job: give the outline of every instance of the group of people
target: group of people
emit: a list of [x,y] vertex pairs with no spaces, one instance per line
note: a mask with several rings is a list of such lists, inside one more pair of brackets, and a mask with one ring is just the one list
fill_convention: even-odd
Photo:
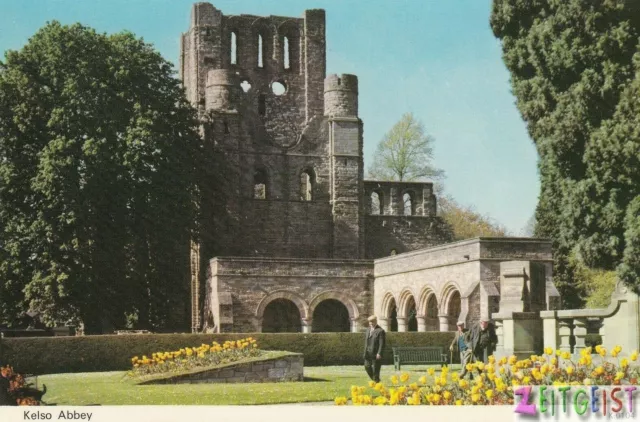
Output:
[[[470,330],[466,329],[464,322],[458,322],[456,334],[450,346],[450,351],[459,350],[462,368],[459,376],[464,377],[468,372],[466,367],[469,362],[480,361],[486,363],[494,348],[497,343],[497,336],[493,324],[487,319],[482,319],[479,323]],[[364,350],[364,364],[366,372],[371,379],[376,382],[380,382],[380,372],[386,340],[385,330],[378,325],[376,316],[371,316],[368,318],[369,326],[366,331]]]

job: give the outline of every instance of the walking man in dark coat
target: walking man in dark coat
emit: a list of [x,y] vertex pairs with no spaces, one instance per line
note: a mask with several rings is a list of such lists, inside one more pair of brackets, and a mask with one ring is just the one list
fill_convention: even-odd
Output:
[[488,361],[488,357],[491,355],[498,340],[494,327],[487,318],[483,318],[478,325],[473,328],[470,333],[469,341],[474,358],[477,361],[481,361],[486,364]]
[[379,383],[380,381],[380,371],[382,364],[383,351],[384,351],[386,339],[385,331],[377,324],[377,318],[375,315],[368,318],[369,326],[366,331],[364,353],[364,363],[365,369],[368,375],[374,382]]

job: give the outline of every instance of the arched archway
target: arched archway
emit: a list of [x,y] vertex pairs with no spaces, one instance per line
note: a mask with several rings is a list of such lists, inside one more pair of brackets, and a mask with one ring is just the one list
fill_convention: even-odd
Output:
[[426,285],[421,291],[418,309],[418,313],[424,316],[425,324],[425,331],[439,331],[439,318],[438,320],[439,311],[437,297],[432,287]]
[[262,332],[268,333],[289,332],[302,332],[301,316],[296,304],[290,300],[283,298],[277,298],[272,301],[265,307],[262,324]]
[[[312,332],[316,331],[327,324],[326,320],[329,318],[333,324],[341,327],[345,327],[345,320],[347,324],[347,329],[322,329],[322,331],[334,332],[339,331],[357,331],[358,326],[356,321],[359,317],[359,311],[355,302],[346,295],[339,291],[326,291],[319,294],[312,299],[309,306],[309,313],[312,317]],[[324,313],[328,311],[331,313],[333,309],[340,315],[333,317]],[[321,313],[316,313],[321,304],[324,311]],[[317,323],[316,319],[319,317],[320,319]]]
[[440,330],[443,331],[450,331],[454,330],[461,313],[461,297],[459,287],[453,283],[449,283],[443,288],[441,303],[442,306],[440,314],[442,317],[446,317],[446,322],[441,319]]
[[312,315],[312,332],[350,332],[351,324],[348,309],[342,302],[336,299],[324,299],[316,305]]
[[398,312],[395,298],[391,293],[387,293],[384,297],[381,310],[382,312],[382,317],[387,320],[387,331],[394,332],[398,332],[398,320],[397,322]]
[[398,317],[403,319],[403,323],[399,324],[399,331],[411,331],[415,332],[418,331],[417,308],[415,296],[411,290],[407,288],[400,294],[398,306]]
[[417,311],[415,299],[412,295],[407,301],[406,310],[406,324],[408,332],[418,332]]

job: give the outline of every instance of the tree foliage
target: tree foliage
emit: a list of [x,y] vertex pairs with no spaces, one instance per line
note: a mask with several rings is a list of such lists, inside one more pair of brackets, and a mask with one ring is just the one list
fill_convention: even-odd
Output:
[[424,125],[410,113],[405,113],[397,123],[384,136],[377,146],[373,162],[368,171],[368,177],[377,180],[401,181],[440,180],[444,175],[444,171],[433,167],[433,138],[425,133]]
[[568,257],[573,253],[581,263],[593,268],[612,270],[618,266],[629,245],[623,234],[630,229],[624,222],[631,201],[640,194],[640,132],[638,84],[640,53],[640,3],[623,0],[594,1],[572,0],[494,0],[491,21],[493,32],[502,42],[504,62],[511,74],[511,82],[519,110],[536,145],[540,160],[541,190],[536,215],[536,235],[553,239],[557,272],[554,276],[564,297],[575,298],[582,294]]
[[490,217],[479,214],[473,207],[460,205],[455,199],[450,196],[439,197],[439,211],[440,215],[453,229],[455,240],[460,240],[477,237],[503,237],[508,235],[507,229]]
[[37,310],[47,323],[81,320],[87,333],[100,332],[103,326],[121,327],[134,320],[140,327],[175,326],[188,312],[189,243],[196,227],[195,185],[198,175],[198,157],[202,147],[196,130],[197,120],[170,65],[149,45],[127,32],[108,36],[80,25],[65,26],[53,21],[38,31],[21,51],[8,51],[0,68],[0,255],[1,322],[13,324],[20,311]]

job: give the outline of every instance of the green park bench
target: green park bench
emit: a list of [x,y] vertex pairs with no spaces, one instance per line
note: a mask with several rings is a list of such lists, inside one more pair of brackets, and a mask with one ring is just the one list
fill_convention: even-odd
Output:
[[448,355],[443,352],[443,347],[393,347],[394,366],[397,371],[401,370],[401,365],[405,364],[437,364],[444,366],[447,362]]

